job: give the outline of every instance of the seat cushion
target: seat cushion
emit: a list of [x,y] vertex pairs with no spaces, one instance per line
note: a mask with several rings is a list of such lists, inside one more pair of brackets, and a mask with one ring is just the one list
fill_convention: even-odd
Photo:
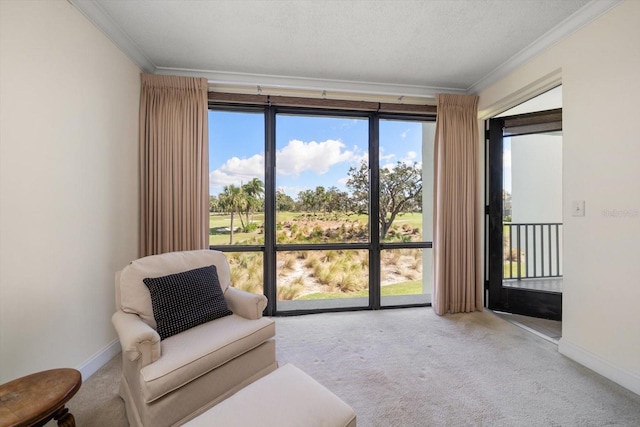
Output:
[[195,251],[174,252],[144,257],[130,263],[117,275],[116,290],[116,300],[117,308],[128,313],[138,314],[142,320],[156,330],[157,324],[154,318],[150,292],[143,282],[143,278],[158,277],[183,272],[204,266],[215,265],[223,293],[225,293],[230,284],[230,269],[225,256],[222,252],[210,250],[193,250]]
[[275,324],[273,320],[264,317],[256,320],[250,320],[234,314],[195,327],[161,341],[161,357],[156,361],[142,368],[140,377],[142,394],[145,402],[149,403],[170,392],[220,366],[232,359],[256,347],[275,336]]
[[283,427],[356,427],[356,414],[350,406],[329,390],[292,364],[286,364],[268,375],[247,386],[230,397],[185,424],[184,427],[207,427],[214,426],[237,427],[258,427],[268,425]]
[[142,279],[145,285],[149,288],[154,316],[157,324],[157,331],[161,339],[165,339],[176,334],[201,324],[232,314],[228,307],[221,289],[215,265],[211,265],[183,272],[160,277]]

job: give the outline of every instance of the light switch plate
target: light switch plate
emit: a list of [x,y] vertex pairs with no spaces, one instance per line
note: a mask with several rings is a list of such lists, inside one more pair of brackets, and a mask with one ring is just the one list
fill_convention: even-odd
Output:
[[572,216],[576,217],[580,217],[585,216],[585,202],[586,201],[583,200],[579,201],[573,201],[572,204]]

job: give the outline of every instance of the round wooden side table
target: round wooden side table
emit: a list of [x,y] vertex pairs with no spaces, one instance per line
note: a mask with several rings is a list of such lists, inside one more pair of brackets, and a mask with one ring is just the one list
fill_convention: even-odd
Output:
[[44,371],[29,375],[9,382],[0,386],[0,427],[42,426],[52,419],[57,420],[58,426],[67,427],[75,427],[75,419],[64,405],[74,396],[81,386],[81,373],[74,369],[63,368]]

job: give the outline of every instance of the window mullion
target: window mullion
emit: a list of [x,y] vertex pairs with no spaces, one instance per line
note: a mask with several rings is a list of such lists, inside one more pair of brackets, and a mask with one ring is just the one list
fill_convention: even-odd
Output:
[[379,205],[379,114],[375,113],[370,115],[369,120],[369,190],[370,188],[369,212],[370,248],[369,253],[369,303],[372,309],[379,309],[381,304],[380,291],[381,276],[380,269],[380,242]]
[[267,107],[265,110],[265,225],[264,230],[265,234],[264,273],[264,293],[268,300],[266,314],[270,316],[275,314],[276,310],[277,297],[276,284],[276,254],[275,250],[276,234],[275,203],[275,146],[276,124],[274,107]]

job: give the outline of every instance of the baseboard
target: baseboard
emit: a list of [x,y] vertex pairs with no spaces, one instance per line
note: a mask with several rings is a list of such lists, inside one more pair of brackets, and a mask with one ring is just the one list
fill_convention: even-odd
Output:
[[76,369],[81,372],[83,382],[85,381],[121,351],[120,341],[116,338],[115,340],[83,363],[78,367]]
[[560,353],[624,387],[640,396],[640,375],[628,371],[622,368],[616,366],[596,355],[562,338],[559,342],[558,349]]

